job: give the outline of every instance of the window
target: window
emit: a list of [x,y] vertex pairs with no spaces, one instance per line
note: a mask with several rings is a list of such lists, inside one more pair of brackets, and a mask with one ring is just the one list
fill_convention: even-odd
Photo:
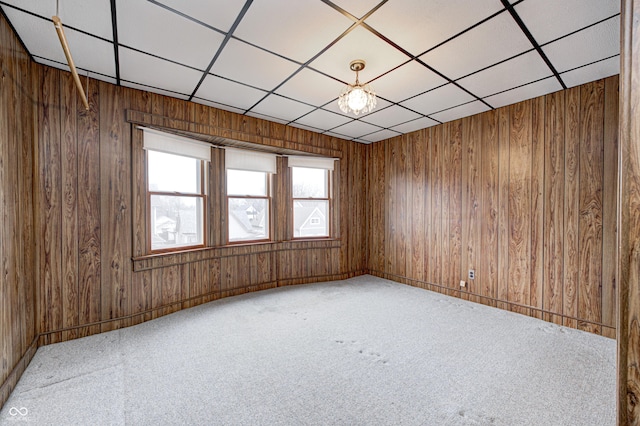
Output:
[[270,240],[271,201],[270,194],[270,175],[276,172],[275,155],[244,150],[226,148],[225,153],[227,191],[228,242],[232,243],[252,241]]
[[333,170],[334,159],[307,157],[292,157],[288,158],[291,169],[292,183],[293,231],[294,238],[330,237],[330,170]]
[[199,247],[205,245],[206,189],[205,163],[208,159],[210,146],[189,141],[183,141],[171,135],[145,129],[144,142],[147,164],[148,226],[149,244],[152,252]]

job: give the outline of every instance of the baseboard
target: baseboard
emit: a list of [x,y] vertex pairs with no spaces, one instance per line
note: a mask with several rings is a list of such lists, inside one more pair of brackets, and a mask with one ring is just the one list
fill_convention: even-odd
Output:
[[36,352],[38,347],[38,336],[36,336],[31,343],[24,354],[12,369],[7,378],[0,386],[0,409],[2,408],[20,379]]

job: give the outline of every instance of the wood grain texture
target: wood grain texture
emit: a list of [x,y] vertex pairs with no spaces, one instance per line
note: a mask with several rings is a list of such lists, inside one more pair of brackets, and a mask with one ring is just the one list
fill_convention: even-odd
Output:
[[[42,78],[40,67],[32,62],[4,18],[0,17],[0,242],[0,408],[5,402],[35,353],[40,322],[35,314],[43,308],[39,303],[39,291],[36,287],[39,275],[36,262],[37,250],[34,221],[40,210],[38,206],[40,186],[34,167],[40,160],[37,153],[38,129],[35,124],[38,120],[36,82]],[[62,305],[56,313],[62,321]],[[38,234],[38,241],[42,239]]]
[[639,121],[640,89],[638,71],[640,67],[640,0],[622,0],[621,5],[621,61],[620,84],[619,183],[618,246],[620,250],[617,260],[618,277],[618,312],[617,391],[618,425],[640,425],[640,222],[640,125]]
[[[615,302],[615,279],[612,268],[604,265],[615,258],[615,183],[615,143],[618,76],[526,101],[373,144],[368,146],[368,178],[367,205],[382,205],[379,220],[372,212],[368,238],[372,241],[384,241],[384,254],[375,255],[371,250],[368,271],[375,275],[521,313],[611,337],[615,331]],[[477,278],[462,290],[458,284],[474,268]],[[426,254],[424,275],[418,266],[424,249]],[[408,158],[400,157],[408,140]],[[413,232],[410,236],[404,232],[403,220]],[[427,232],[416,232],[416,228],[428,224]],[[426,154],[422,154],[422,141],[428,141]],[[418,217],[422,205],[424,200],[424,220]],[[407,182],[399,183],[403,176],[408,176]]]

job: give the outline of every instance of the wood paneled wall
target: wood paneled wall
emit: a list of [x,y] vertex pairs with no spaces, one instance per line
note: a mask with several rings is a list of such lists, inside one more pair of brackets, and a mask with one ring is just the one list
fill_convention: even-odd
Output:
[[[373,274],[608,336],[615,337],[616,317],[616,215],[618,108],[618,76],[609,78],[426,129],[368,146],[368,271]],[[475,269],[476,279],[468,280],[468,269]],[[467,281],[467,287],[460,288],[460,280]]]
[[[37,214],[40,219],[39,269],[41,273],[38,324],[42,344],[57,342],[134,324],[217,298],[278,286],[345,278],[364,273],[366,258],[361,248],[364,244],[365,146],[266,121],[168,97],[90,80],[88,89],[90,110],[85,111],[78,99],[70,73],[42,66],[39,87],[39,149],[38,190],[41,200]],[[265,244],[214,248],[179,254],[143,258],[144,226],[139,226],[144,217],[144,201],[134,189],[143,177],[144,166],[141,147],[127,118],[131,111],[150,118],[151,123],[203,134],[287,149],[336,152],[342,158],[335,179],[341,183],[336,201],[340,238],[332,241],[287,241]],[[221,226],[220,215],[212,211],[212,226]],[[220,164],[214,156],[211,168]],[[214,229],[212,235],[223,235]]]
[[618,325],[617,390],[618,425],[640,425],[640,88],[639,84],[640,56],[640,0],[622,0],[621,5],[621,30],[620,117],[620,189],[619,206],[620,212],[618,225],[619,233],[618,279],[619,285],[618,297],[619,305]]
[[4,17],[0,14],[0,408],[6,400],[34,354],[36,349],[35,306],[36,259],[35,255],[33,178],[34,174],[34,119],[37,106],[32,96],[35,82],[32,71],[35,67],[15,36]]

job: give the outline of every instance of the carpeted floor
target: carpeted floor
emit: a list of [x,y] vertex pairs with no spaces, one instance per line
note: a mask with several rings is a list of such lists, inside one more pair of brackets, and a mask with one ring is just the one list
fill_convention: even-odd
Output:
[[40,348],[0,414],[0,424],[27,422],[41,425],[198,425],[520,425],[615,425],[615,341],[602,337],[369,276],[349,280],[282,288],[220,300],[129,328]]

